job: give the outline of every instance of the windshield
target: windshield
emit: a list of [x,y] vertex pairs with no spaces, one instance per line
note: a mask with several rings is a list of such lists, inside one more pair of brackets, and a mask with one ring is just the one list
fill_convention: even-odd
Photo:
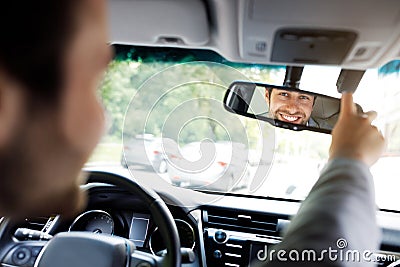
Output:
[[[223,97],[230,83],[237,80],[248,80],[282,86],[285,75],[285,67],[234,63],[228,61],[212,51],[174,48],[156,48],[116,45],[116,57],[111,63],[99,92],[106,111],[108,124],[107,132],[86,165],[122,166],[129,169],[134,176],[156,175],[160,179],[174,185],[196,190],[226,192],[237,194],[300,200],[304,200],[327,161],[331,135],[307,131],[297,132],[273,127],[267,123],[230,113],[223,108]],[[377,205],[383,209],[400,210],[400,202],[394,200],[400,171],[395,167],[400,160],[400,105],[395,105],[400,97],[399,82],[399,62],[392,62],[382,68],[367,71],[354,97],[356,102],[366,110],[373,109],[378,111],[379,117],[375,123],[388,139],[388,148],[384,155],[371,170],[375,177]],[[306,66],[301,81],[301,89],[340,98],[335,86],[340,69],[329,67]]]

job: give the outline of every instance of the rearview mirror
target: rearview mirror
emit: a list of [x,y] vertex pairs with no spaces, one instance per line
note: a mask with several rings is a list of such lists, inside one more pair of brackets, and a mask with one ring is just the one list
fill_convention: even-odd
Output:
[[[237,81],[232,83],[226,93],[224,100],[224,105],[227,110],[234,113],[268,122],[273,125],[279,127],[297,131],[304,130],[308,130],[325,133],[331,133],[332,129],[336,124],[340,111],[340,99],[294,88],[258,83]],[[362,108],[357,104],[358,112],[362,112]]]

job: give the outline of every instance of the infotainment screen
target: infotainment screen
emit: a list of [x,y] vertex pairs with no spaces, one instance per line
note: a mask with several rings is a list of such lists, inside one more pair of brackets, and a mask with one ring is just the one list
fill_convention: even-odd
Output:
[[129,239],[134,242],[135,246],[139,247],[143,247],[147,234],[149,222],[149,216],[144,214],[136,214],[134,213],[132,217],[132,218],[129,235]]

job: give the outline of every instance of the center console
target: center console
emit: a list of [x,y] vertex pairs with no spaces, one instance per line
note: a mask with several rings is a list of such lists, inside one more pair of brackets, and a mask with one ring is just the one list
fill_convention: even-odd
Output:
[[280,219],[276,216],[271,216],[253,213],[219,209],[209,209],[203,211],[204,240],[207,262],[207,266],[220,267],[224,266],[239,267],[249,267],[251,262],[257,261],[266,262],[268,254],[267,251],[272,245],[278,244],[281,240],[279,236],[281,230],[290,220]]

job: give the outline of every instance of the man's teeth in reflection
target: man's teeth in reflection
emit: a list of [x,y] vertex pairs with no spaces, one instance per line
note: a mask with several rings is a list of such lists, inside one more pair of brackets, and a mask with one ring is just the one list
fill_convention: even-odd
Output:
[[301,117],[289,116],[281,114],[282,117],[286,120],[292,122],[297,120]]

